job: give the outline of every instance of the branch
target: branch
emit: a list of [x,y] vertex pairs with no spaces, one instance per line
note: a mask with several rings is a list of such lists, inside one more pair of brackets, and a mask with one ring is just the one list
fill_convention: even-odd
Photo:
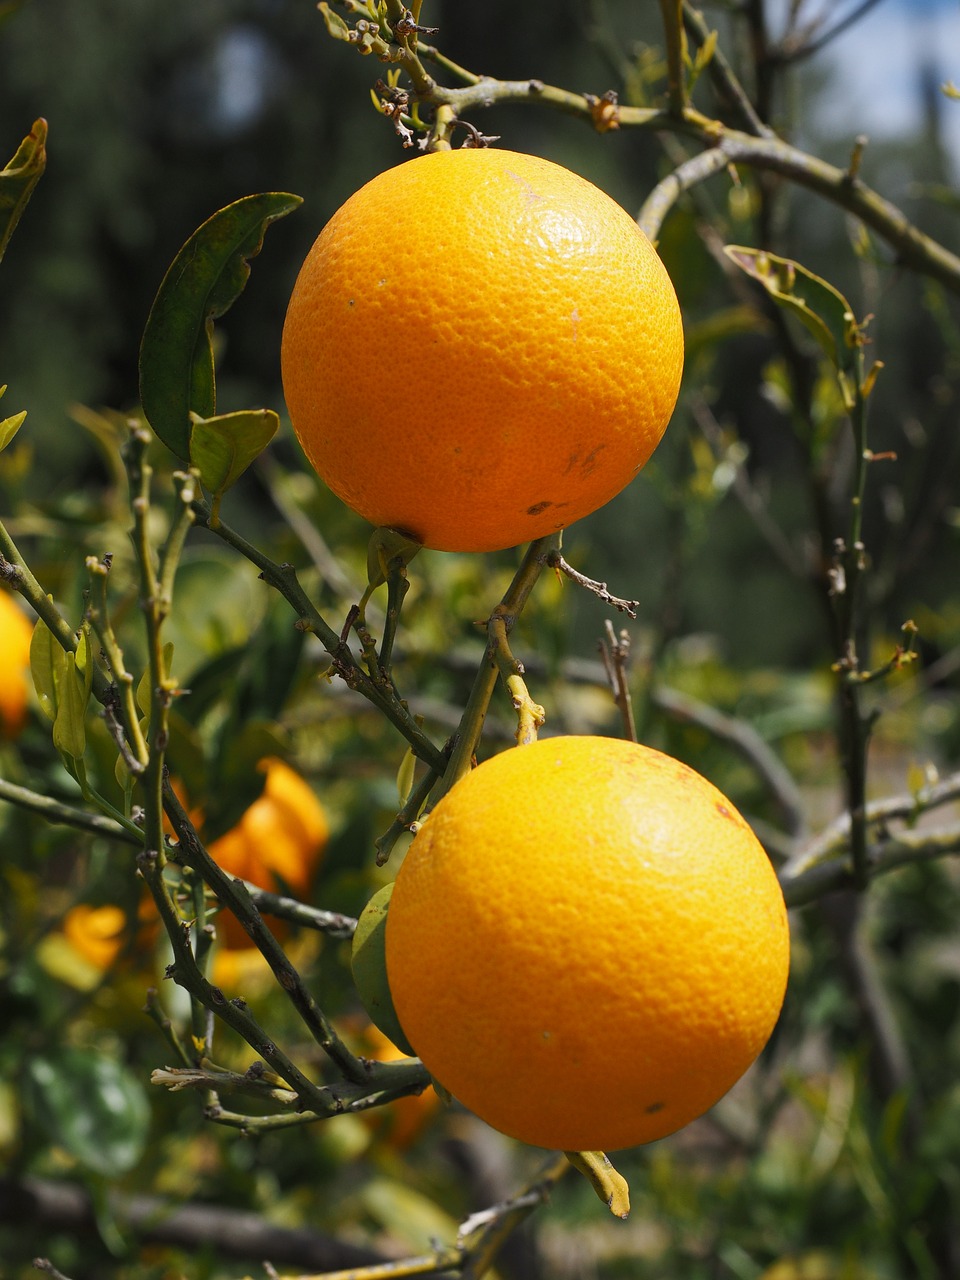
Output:
[[579,585],[597,596],[600,600],[635,620],[639,604],[639,600],[629,600],[617,597],[610,593],[607,583],[594,580],[579,572],[571,566],[557,549],[548,555],[547,562],[557,573],[561,573]]
[[[182,1204],[159,1198],[108,1193],[106,1211],[114,1218],[119,1228],[135,1234],[141,1244],[155,1244],[256,1263],[268,1256],[274,1264],[316,1270],[366,1265],[381,1260],[373,1251],[340,1241],[312,1230],[281,1228],[249,1212],[214,1205]],[[96,1208],[87,1190],[71,1183],[31,1177],[20,1179],[0,1176],[0,1220],[17,1223],[21,1230],[33,1228],[48,1248],[50,1234],[56,1231],[93,1239],[99,1238],[98,1219],[104,1207]]]
[[142,846],[142,835],[134,828],[127,829],[108,816],[86,812],[0,778],[0,801],[6,801],[26,810],[37,813],[49,822],[66,825],[95,834],[109,837],[138,847]]
[[530,544],[509,587],[487,622],[487,645],[453,743],[445,773],[434,798],[435,802],[471,769],[473,757],[479,743],[490,702],[500,671],[499,658],[509,635],[545,565],[558,546],[560,534],[552,534],[539,539]]
[[793,777],[757,731],[747,722],[727,715],[687,694],[661,686],[652,691],[651,700],[658,709],[677,719],[695,724],[736,749],[751,765],[767,786],[781,811],[787,828],[794,835],[800,834],[805,828],[805,806],[803,798]]
[[[734,130],[688,106],[678,116],[668,109],[616,106],[616,127],[676,132],[695,138],[709,148],[720,147],[724,158],[704,163],[701,181],[729,163],[739,163],[782,174],[859,217],[894,248],[899,264],[938,280],[955,294],[960,294],[960,257],[918,230],[905,214],[853,175],[776,138]],[[457,116],[469,110],[512,102],[544,105],[577,117],[604,133],[611,127],[607,115],[598,115],[596,95],[570,92],[535,79],[508,81],[477,75],[444,59],[439,51],[421,43],[419,53],[441,63],[467,82],[462,88],[446,88],[433,83],[425,93],[412,95],[418,103],[450,108]],[[647,201],[637,221],[655,237],[670,201],[658,187]],[[662,207],[658,217],[653,217],[652,200]]]
[[[868,881],[906,865],[939,859],[943,857],[960,854],[960,825],[929,832],[905,832],[868,844],[866,867]],[[789,908],[804,905],[834,890],[851,887],[854,883],[853,865],[846,856],[811,866],[802,871],[792,871],[789,863],[781,869],[780,877],[785,899]]]
[[[911,793],[870,802],[865,809],[866,823],[870,826],[900,820],[911,822],[928,812],[960,797],[960,771]],[[849,849],[850,835],[850,816],[846,811],[792,858],[783,868],[784,877],[798,878],[811,870],[835,859]]]
[[[717,147],[728,164],[740,163],[781,174],[854,214],[890,244],[896,252],[898,263],[937,280],[954,293],[960,295],[960,257],[918,230],[901,210],[848,172],[810,155],[777,138],[759,137],[721,127],[688,109],[680,127],[685,132]],[[666,198],[668,178],[654,189],[638,216],[638,223],[655,236],[669,203]],[[703,179],[723,167],[718,157],[714,167],[704,165]]]
[[197,500],[192,505],[198,523],[220,537],[259,569],[261,578],[278,591],[297,613],[301,628],[316,635],[332,659],[336,671],[350,688],[360,693],[382,712],[408,741],[417,756],[439,773],[447,764],[443,753],[427,736],[413,718],[406,705],[398,696],[390,681],[376,681],[364,670],[351,651],[344,637],[330,627],[306,595],[291,564],[277,564],[222,521],[211,521],[211,510],[205,501]]
[[[775,136],[773,130],[761,120],[741,83],[719,47],[715,45],[707,67],[707,71],[718,93],[729,101],[741,116],[744,126],[749,133],[768,137]],[[705,44],[711,34],[701,13],[687,0],[683,0],[683,23],[688,36],[694,40],[699,48]]]

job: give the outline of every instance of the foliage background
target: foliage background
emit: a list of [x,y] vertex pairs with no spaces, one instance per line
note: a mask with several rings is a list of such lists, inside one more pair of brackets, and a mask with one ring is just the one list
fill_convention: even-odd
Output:
[[[673,715],[662,689],[690,696],[749,725],[799,780],[807,829],[818,831],[842,806],[828,628],[816,575],[789,572],[736,497],[746,484],[781,530],[796,564],[814,563],[824,532],[792,378],[808,378],[812,416],[829,426],[838,408],[805,345],[719,267],[710,235],[791,255],[844,290],[859,316],[873,314],[871,354],[886,365],[871,405],[871,447],[899,457],[872,472],[868,500],[870,651],[884,661],[908,617],[920,626],[921,665],[882,688],[870,794],[902,793],[956,768],[960,747],[960,602],[957,591],[960,340],[956,305],[936,286],[899,269],[838,210],[775,180],[718,176],[670,214],[660,244],[684,306],[689,358],[682,403],[658,457],[627,493],[568,533],[566,557],[641,605],[632,628],[634,689],[643,738],[692,761],[770,833],[782,818],[751,762],[703,725]],[[113,551],[133,609],[124,491],[113,459],[121,415],[135,409],[138,338],[160,278],[185,237],[216,208],[255,190],[289,190],[305,196],[304,209],[273,228],[243,297],[220,329],[219,407],[282,406],[278,354],[284,307],[300,261],[323,222],[355,187],[405,155],[367,96],[378,68],[330,40],[313,5],[290,0],[26,1],[0,26],[0,147],[11,153],[36,115],[50,120],[50,164],[1,269],[0,358],[10,409],[28,408],[27,426],[0,459],[0,508],[44,585],[72,617],[80,617],[83,555]],[[794,975],[779,1037],[758,1070],[716,1113],[675,1138],[623,1159],[636,1202],[630,1226],[605,1221],[583,1188],[568,1181],[502,1263],[503,1276],[948,1276],[960,1270],[956,1224],[960,1117],[955,867],[949,861],[904,869],[871,890],[864,936],[909,1060],[905,1085],[884,1078],[875,1017],[854,966],[843,902],[796,912]],[[101,1171],[59,1142],[36,1064],[92,1050],[123,1063],[132,1096],[116,1141],[134,1144],[123,1190],[235,1208],[386,1249],[423,1249],[464,1213],[512,1191],[537,1160],[451,1113],[407,1153],[376,1141],[354,1120],[244,1140],[206,1124],[193,1100],[144,1085],[166,1051],[154,1025],[139,1012],[149,975],[133,955],[101,984],[66,973],[50,940],[73,901],[136,901],[128,854],[0,805],[4,948],[0,988],[0,1146],[12,1176],[80,1180],[101,1206],[99,1236],[0,1222],[0,1275],[23,1276],[39,1251],[71,1275],[241,1275],[218,1251],[141,1252],[105,1206],[125,1156]],[[172,631],[183,676],[207,711],[190,726],[205,743],[212,820],[225,830],[245,801],[228,748],[239,715],[295,757],[333,816],[335,832],[315,901],[354,914],[378,882],[372,843],[393,817],[399,744],[376,718],[317,677],[325,657],[290,634],[288,615],[248,569],[199,531],[184,562]],[[431,7],[445,52],[473,69],[643,98],[661,93],[660,23],[653,6],[445,2]],[[343,613],[363,582],[367,530],[309,478],[286,423],[268,458],[226,497],[225,516],[277,556],[303,565],[322,604]],[[487,615],[517,563],[513,552],[480,559],[425,553],[416,561],[401,655],[412,704],[438,732],[453,727],[481,646],[471,622]],[[616,712],[595,666],[606,614],[595,599],[545,580],[516,640],[553,730],[618,732]],[[677,156],[654,135],[627,130],[598,137],[573,118],[499,106],[475,122],[513,148],[541,153],[587,175],[633,211]],[[956,243],[955,171],[942,135],[943,112],[960,109],[929,84],[923,134],[866,150],[863,175],[942,243]],[[822,87],[821,61],[773,69],[773,121],[826,159],[847,163],[856,121],[815,136],[807,107]],[[60,795],[68,788],[37,717],[18,744],[1,748],[5,774]],[[341,947],[329,943],[304,960],[321,996],[339,1016],[354,1014]],[[742,24],[719,4],[705,11],[744,62]],[[287,527],[291,504],[323,534],[306,552]],[[493,720],[490,746],[510,740],[508,706]],[[398,412],[417,399],[413,370],[398,392]],[[842,449],[820,491],[844,482]],[[97,1091],[92,1084],[71,1103],[74,1120]]]

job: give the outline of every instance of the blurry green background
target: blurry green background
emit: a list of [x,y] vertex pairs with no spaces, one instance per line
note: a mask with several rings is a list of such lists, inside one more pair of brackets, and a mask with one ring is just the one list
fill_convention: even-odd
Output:
[[[808,345],[717,264],[716,243],[756,244],[795,258],[845,291],[859,317],[872,314],[870,356],[885,363],[871,406],[871,447],[898,457],[871,470],[865,526],[871,560],[863,647],[882,663],[909,617],[920,626],[921,666],[880,693],[870,795],[899,794],[955,767],[960,750],[959,310],[941,289],[903,271],[839,210],[749,171],[717,177],[670,213],[659,244],[681,297],[689,352],[682,401],[661,450],[630,490],[565,535],[567,559],[641,605],[631,633],[636,707],[645,739],[685,757],[724,788],[782,851],[781,813],[753,767],[725,740],[672,714],[658,690],[681,692],[744,723],[794,771],[812,831],[841,807],[829,632],[818,584],[825,538],[843,531],[849,452],[825,447],[817,490],[806,457],[810,428],[844,440],[835,397]],[[218,328],[220,409],[281,405],[278,346],[286,301],[303,255],[329,215],[361,182],[408,157],[368,96],[382,68],[330,39],[311,0],[27,0],[0,8],[0,151],[11,155],[37,115],[49,120],[49,165],[0,268],[0,383],[8,383],[3,412],[29,411],[25,428],[0,459],[0,514],[69,618],[80,619],[84,555],[116,554],[115,596],[132,662],[139,655],[124,498],[114,452],[124,414],[136,410],[138,337],[164,270],[189,234],[218,208],[253,191],[295,191],[305,205],[271,228],[244,295]],[[899,872],[870,891],[867,933],[912,1062],[910,1098],[870,1083],[874,1049],[835,909],[797,912],[794,975],[781,1030],[765,1062],[719,1112],[676,1138],[622,1158],[636,1201],[630,1224],[611,1223],[581,1185],[567,1181],[502,1263],[505,1279],[678,1276],[781,1280],[956,1275],[960,1106],[956,1017],[960,1003],[956,868],[947,862]],[[27,1276],[32,1256],[48,1253],[70,1277],[233,1277],[255,1266],[208,1253],[140,1252],[104,1207],[108,1187],[242,1208],[294,1228],[307,1224],[378,1250],[422,1250],[461,1215],[515,1189],[538,1161],[452,1113],[407,1152],[375,1144],[352,1120],[246,1140],[203,1122],[198,1099],[146,1085],[166,1046],[139,1007],[163,966],[133,958],[107,981],[77,984],[48,943],[74,901],[136,903],[128,853],[0,806],[0,1155],[13,1175],[78,1180],[101,1206],[100,1238],[0,1221],[0,1278]],[[373,841],[393,818],[401,744],[373,713],[321,679],[325,656],[290,632],[289,616],[246,565],[198,532],[178,578],[180,608],[170,625],[181,680],[193,689],[171,764],[195,775],[223,829],[245,800],[226,749],[239,717],[295,759],[330,812],[335,830],[315,902],[355,913],[384,874],[373,869]],[[662,92],[661,33],[656,5],[447,1],[423,6],[443,51],[472,70],[646,101]],[[312,478],[285,421],[269,453],[225,499],[223,516],[279,559],[290,558],[337,625],[363,584],[368,529]],[[414,563],[397,679],[438,742],[454,727],[482,646],[474,621],[488,615],[517,563],[513,552],[482,558],[423,553]],[[554,731],[620,732],[596,659],[607,613],[594,598],[544,578],[514,643]],[[633,212],[678,158],[677,142],[626,130],[597,136],[575,119],[527,107],[502,107],[473,119],[506,146],[550,157],[590,177]],[[956,245],[957,196],[943,113],[958,110],[928,77],[918,132],[868,147],[861,174],[932,235]],[[111,1085],[129,1092],[113,1163],[98,1171],[89,1145],[64,1143],[36,1067],[67,1048],[79,1079],[104,1057],[124,1066]],[[845,165],[858,124],[811,110],[831,88],[825,62],[814,57],[781,74],[773,103],[775,123],[819,156]],[[19,743],[0,746],[3,777],[69,796],[45,726],[35,716]],[[302,959],[320,997],[338,1017],[355,1014],[342,946],[327,943]],[[736,496],[746,485],[802,570],[792,574]],[[731,57],[744,56],[744,36],[725,5],[704,7]],[[61,1103],[105,1125],[95,1080]],[[301,1052],[302,1031],[265,991],[260,1008]],[[284,521],[292,507],[324,538],[307,552]],[[502,698],[491,719],[490,749],[509,741],[509,705]],[[417,403],[416,375],[397,379],[397,417]],[[809,389],[809,416],[789,400],[790,373]],[[157,487],[163,493],[174,461],[156,451]],[[109,787],[111,745],[103,734],[100,767]],[[249,1058],[227,1039],[222,1057]]]

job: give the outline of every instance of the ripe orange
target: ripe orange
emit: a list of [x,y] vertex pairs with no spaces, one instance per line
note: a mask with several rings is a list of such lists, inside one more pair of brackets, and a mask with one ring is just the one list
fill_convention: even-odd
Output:
[[349,198],[324,228],[303,264],[287,312],[282,341],[282,376],[291,421],[310,462],[334,493],[373,524],[399,528],[434,549],[471,551],[505,548],[558,530],[605,504],[634,478],[657,446],[676,402],[683,360],[682,324],[673,285],[650,242],[620,205],[583,178],[548,160],[497,149],[462,149],[425,155],[382,173]]
[[713,1106],[758,1056],[778,1019],[788,973],[789,939],[785,905],[775,873],[750,827],[723,794],[688,766],[653,750],[618,739],[558,737],[506,751],[480,765],[443,797],[416,836],[400,868],[387,915],[385,960],[394,1004],[405,1033],[430,1072],[456,1098],[495,1128],[534,1145],[567,1150],[610,1150],[651,1141],[677,1130]]
[[0,736],[12,738],[20,732],[25,721],[28,701],[30,649],[33,628],[27,617],[9,593],[0,588]]

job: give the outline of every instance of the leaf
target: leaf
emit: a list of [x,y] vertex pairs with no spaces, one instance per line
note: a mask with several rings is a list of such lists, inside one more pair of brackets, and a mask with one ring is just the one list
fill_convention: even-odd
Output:
[[192,425],[189,447],[190,463],[199,470],[201,482],[213,495],[213,508],[215,514],[223,494],[260,454],[275,434],[279,425],[279,417],[273,410],[263,409],[237,412],[205,419],[194,413],[189,414]]
[[75,760],[82,759],[86,745],[85,720],[86,700],[84,696],[80,673],[77,669],[77,656],[73,653],[66,653],[63,672],[57,686],[57,709],[53,729],[53,742],[57,750]]
[[395,1010],[387,978],[385,954],[385,934],[388,909],[393,887],[392,882],[382,888],[369,900],[359,918],[352,942],[351,968],[358,995],[372,1022],[404,1053],[415,1056],[415,1052],[404,1033]]
[[422,550],[422,544],[409,535],[388,527],[377,527],[372,533],[368,544],[367,563],[368,585],[373,589],[387,582],[390,572],[405,566]]
[[145,415],[157,436],[184,461],[190,458],[191,412],[208,419],[216,413],[215,377],[212,341],[213,321],[224,314],[242,292],[250,272],[248,261],[260,252],[267,226],[300,205],[301,197],[285,193],[267,193],[245,197],[214,214],[189,238],[167,271],[147,319],[140,350],[140,394]]
[[5,168],[0,171],[0,259],[2,259],[10,239],[36,185],[43,173],[46,163],[47,122],[40,117],[34,123],[31,130]]
[[[0,452],[4,449],[13,439],[26,417],[26,410],[0,421]],[[8,385],[4,384],[0,389],[0,399],[5,394]]]
[[408,747],[403,756],[397,775],[397,786],[400,806],[405,804],[413,789],[415,775],[416,757],[412,749]]
[[789,310],[802,321],[841,374],[855,374],[857,353],[863,342],[861,328],[857,323],[850,305],[841,293],[827,282],[792,260],[747,247],[727,245],[724,250],[728,257],[747,274],[760,283],[777,303]]
[[145,1147],[150,1117],[144,1089],[136,1078],[113,1057],[87,1049],[65,1049],[31,1057],[26,1065],[27,1091],[36,1119],[45,1129],[54,1143],[64,1148],[91,1171],[107,1177],[116,1177],[129,1171],[138,1161]]
[[2,451],[13,439],[26,417],[26,410],[0,421],[0,451]]
[[30,647],[30,663],[31,673],[41,709],[50,721],[55,721],[57,712],[57,687],[66,662],[65,653],[42,619],[38,619],[34,629]]

